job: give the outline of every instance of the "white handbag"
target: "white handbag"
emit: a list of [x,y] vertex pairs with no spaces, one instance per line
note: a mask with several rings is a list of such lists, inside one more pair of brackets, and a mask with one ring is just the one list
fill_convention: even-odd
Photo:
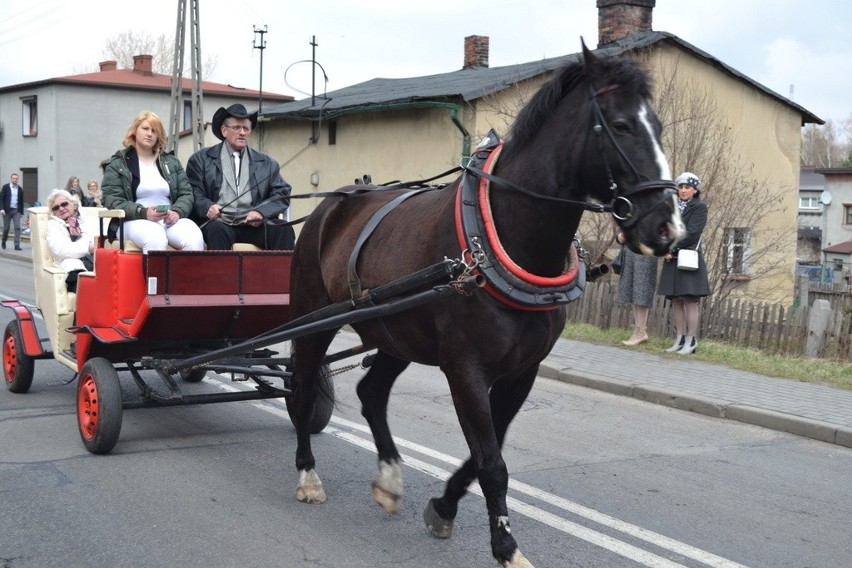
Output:
[[698,252],[697,249],[700,244],[700,238],[695,249],[680,249],[677,254],[677,267],[679,270],[690,271],[697,271],[699,264]]

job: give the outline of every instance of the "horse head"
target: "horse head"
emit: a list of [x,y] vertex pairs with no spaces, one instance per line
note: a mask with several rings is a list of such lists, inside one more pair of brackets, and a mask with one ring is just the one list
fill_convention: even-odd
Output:
[[660,256],[666,254],[686,232],[676,202],[677,198],[668,163],[660,142],[661,122],[649,104],[650,92],[645,74],[636,63],[625,59],[596,57],[583,43],[582,55],[588,87],[589,121],[590,134],[586,147],[586,163],[584,184],[591,196],[611,205],[613,216],[624,234],[628,246],[636,253]]

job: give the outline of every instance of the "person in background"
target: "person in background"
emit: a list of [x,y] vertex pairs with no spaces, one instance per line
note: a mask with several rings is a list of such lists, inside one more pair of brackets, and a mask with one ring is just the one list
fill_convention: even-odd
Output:
[[195,152],[187,161],[187,174],[195,196],[195,217],[202,229],[208,249],[231,249],[235,242],[255,244],[258,248],[273,250],[292,250],[295,244],[295,233],[290,225],[276,225],[270,222],[288,209],[291,186],[281,177],[279,164],[268,155],[248,147],[251,133],[257,122],[257,113],[248,113],[242,104],[234,104],[227,108],[219,107],[212,119],[211,131],[222,143]]
[[97,221],[93,217],[81,216],[76,199],[65,189],[55,189],[48,196],[47,205],[51,215],[46,226],[46,242],[53,259],[55,267],[67,273],[66,285],[69,292],[76,292],[78,272],[93,270],[93,255],[95,242],[99,229]]
[[[675,343],[666,351],[681,354],[690,354],[695,352],[698,344],[697,337],[699,329],[699,300],[710,293],[706,264],[700,246],[700,239],[708,218],[707,206],[700,198],[701,181],[694,173],[684,172],[675,181],[678,194],[678,204],[687,233],[674,250],[664,257],[657,294],[664,296],[672,302],[676,331]],[[698,269],[693,271],[682,270],[677,268],[677,256],[680,249],[696,249],[698,253]]]
[[21,250],[20,242],[21,234],[21,220],[24,210],[24,204],[23,189],[18,183],[19,177],[17,173],[13,173],[10,177],[10,183],[3,185],[0,191],[0,203],[2,203],[2,209],[0,212],[4,218],[4,223],[2,239],[2,249],[6,249],[10,227],[14,224],[14,242],[15,250]]
[[110,209],[121,209],[125,210],[124,235],[146,253],[151,250],[166,250],[168,245],[181,250],[204,250],[204,243],[202,233],[196,224],[188,218],[193,208],[193,194],[182,165],[176,157],[164,153],[167,139],[161,119],[154,112],[144,111],[136,116],[127,131],[123,141],[124,147],[109,159],[103,162],[102,199],[104,206]]
[[82,200],[81,205],[87,207],[102,207],[102,194],[97,181],[91,178],[87,183],[87,195]]
[[[634,330],[632,336],[628,339],[621,342],[625,345],[632,346],[638,345],[648,340],[647,325],[650,309],[653,304],[657,281],[657,269],[658,261],[657,257],[637,254],[625,246],[624,253],[624,258],[619,279],[617,297],[619,303],[631,305],[632,314],[634,322]],[[616,237],[616,242],[623,246],[625,242],[624,234],[620,231]]]
[[68,180],[66,184],[65,190],[72,196],[76,198],[78,203],[82,203],[84,197],[82,190],[80,186],[79,178],[75,176],[71,176]]

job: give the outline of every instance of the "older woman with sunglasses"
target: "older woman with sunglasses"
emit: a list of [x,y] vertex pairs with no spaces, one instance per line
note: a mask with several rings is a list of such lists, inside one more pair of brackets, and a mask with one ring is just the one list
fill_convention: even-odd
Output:
[[46,232],[47,245],[53,258],[54,266],[67,273],[66,283],[70,292],[76,292],[77,273],[93,269],[92,255],[94,248],[95,239],[98,233],[98,222],[93,218],[80,216],[78,201],[65,189],[54,189],[48,197],[47,203],[51,216],[48,222]]

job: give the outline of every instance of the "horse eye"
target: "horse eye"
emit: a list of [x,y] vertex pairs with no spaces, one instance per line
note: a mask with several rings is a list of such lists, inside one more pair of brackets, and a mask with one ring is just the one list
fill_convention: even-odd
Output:
[[630,126],[626,120],[620,119],[613,122],[612,126],[615,131],[620,134],[626,134],[630,132]]

